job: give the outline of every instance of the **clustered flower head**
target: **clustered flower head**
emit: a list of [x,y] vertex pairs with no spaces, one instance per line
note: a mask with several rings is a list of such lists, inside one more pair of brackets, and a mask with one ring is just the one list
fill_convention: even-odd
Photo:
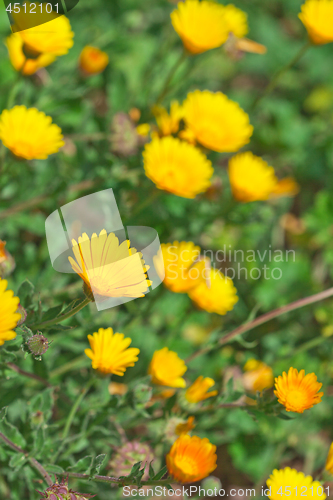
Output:
[[266,161],[250,152],[240,153],[230,159],[228,172],[232,191],[234,198],[242,202],[249,202],[262,200],[266,200],[270,198],[284,196],[294,196],[299,190],[297,183],[291,178],[286,178],[279,181],[275,174],[274,168],[268,165]]
[[304,498],[319,500],[325,500],[326,495],[319,481],[314,481],[311,476],[305,476],[305,474],[289,467],[279,470],[275,469],[266,483],[270,490],[269,498],[272,500],[296,500],[300,497],[302,492]]
[[306,375],[304,370],[299,371],[291,366],[287,374],[285,371],[282,375],[275,379],[275,394],[278,398],[279,403],[285,406],[286,410],[298,413],[302,413],[306,410],[321,402],[321,397],[323,396],[323,392],[319,392],[322,386],[322,384],[318,382],[315,374],[311,373]]
[[154,460],[155,456],[153,450],[147,443],[140,442],[138,439],[133,441],[128,441],[118,448],[115,451],[109,463],[109,467],[114,475],[118,477],[122,476],[126,476],[130,473],[132,468],[135,463],[142,462],[142,467],[145,466],[145,473],[142,479],[147,479],[149,467],[149,464]]
[[108,233],[103,229],[98,236],[95,232],[91,238],[85,233],[76,240],[72,240],[72,248],[75,260],[69,256],[69,260],[73,269],[83,280],[86,286],[88,294],[91,293],[96,297],[131,297],[136,298],[143,297],[148,290],[151,283],[147,278],[146,273],[150,266],[145,266],[141,252],[130,246],[130,241],[126,240],[120,244],[118,239],[114,233]]
[[273,372],[272,368],[261,361],[254,359],[249,359],[244,366],[243,383],[246,390],[250,392],[260,392],[266,389],[273,387],[274,383],[274,379]]
[[155,351],[149,367],[148,372],[152,378],[152,382],[159,385],[177,388],[186,388],[186,380],[182,377],[187,370],[187,368],[184,361],[180,359],[176,352],[169,350],[166,346],[160,350]]
[[68,478],[63,480],[59,483],[57,479],[55,483],[51,486],[47,488],[44,492],[39,492],[42,496],[41,500],[87,500],[94,497],[94,495],[78,493],[69,488],[68,483]]
[[125,338],[123,333],[114,333],[112,328],[105,329],[101,328],[92,335],[88,335],[88,338],[91,348],[85,350],[85,354],[92,360],[92,368],[97,370],[102,374],[114,374],[122,377],[128,367],[133,367],[138,358],[140,351],[138,348],[128,348],[132,341],[129,337]]
[[56,124],[52,123],[52,118],[39,111],[35,108],[27,108],[23,105],[18,105],[9,110],[4,110],[0,116],[0,139],[7,148],[17,157],[29,160],[36,159],[45,159],[50,155],[57,152],[64,144],[63,137],[60,129]]
[[189,483],[201,480],[207,476],[216,469],[216,462],[217,458],[216,451],[216,447],[206,438],[201,438],[197,436],[190,437],[188,434],[182,434],[174,443],[166,458],[166,462],[169,473],[178,483]]
[[307,30],[309,37],[313,44],[320,45],[333,42],[333,0],[307,0],[301,7],[301,13],[298,15]]
[[14,296],[14,292],[11,290],[7,290],[8,283],[7,280],[0,278],[0,346],[4,344],[4,342],[14,339],[17,336],[14,330],[21,318],[21,315],[17,311],[19,304],[19,298]]
[[107,54],[103,51],[98,48],[89,45],[85,46],[80,55],[79,60],[79,65],[84,74],[88,75],[92,75],[100,73],[106,68],[109,62],[109,58]]
[[[15,69],[25,75],[31,75],[41,68],[49,65],[54,62],[57,57],[67,54],[68,50],[73,46],[73,41],[74,33],[72,32],[70,23],[67,17],[63,15],[60,16],[53,12],[47,15],[47,21],[45,24],[45,18],[41,19],[40,25],[24,30],[27,26],[26,18],[23,8],[18,14],[12,13],[17,31],[7,38],[6,43],[12,64]],[[31,3],[26,1],[26,8],[29,13]],[[37,17],[41,14],[35,14]]]

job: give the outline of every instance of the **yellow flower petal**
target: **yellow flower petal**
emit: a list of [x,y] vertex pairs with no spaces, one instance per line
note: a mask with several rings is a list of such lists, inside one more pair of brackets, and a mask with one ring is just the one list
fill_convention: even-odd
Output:
[[321,398],[324,393],[319,391],[323,384],[317,382],[317,376],[313,373],[305,375],[305,371],[303,370],[299,371],[291,367],[287,373],[284,371],[282,375],[275,379],[275,386],[276,390],[274,392],[277,397],[280,404],[284,405],[286,410],[301,413],[317,404],[321,402]]
[[176,352],[170,351],[166,346],[160,350],[155,351],[151,362],[148,371],[152,378],[153,383],[164,386],[179,388],[186,388],[186,382],[181,376],[186,372],[187,368],[184,361],[179,358]]

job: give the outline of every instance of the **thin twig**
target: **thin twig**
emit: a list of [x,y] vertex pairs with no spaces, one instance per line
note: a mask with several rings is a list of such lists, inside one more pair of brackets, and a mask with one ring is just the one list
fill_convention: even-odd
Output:
[[6,365],[14,371],[24,376],[35,380],[39,382],[48,387],[52,387],[52,385],[46,380],[41,377],[30,372],[27,372],[23,370],[13,363],[6,363]]
[[[223,336],[218,342],[221,346],[225,344],[236,337],[257,327],[269,321],[286,313],[325,299],[329,297],[333,296],[333,287],[324,291],[296,301],[276,309],[261,316],[250,322],[244,324],[240,326]],[[208,352],[216,347],[215,345],[213,346],[208,346],[199,350],[188,357],[185,362],[188,363],[194,359]]]
[[[62,476],[69,477],[78,479],[87,480],[92,480],[98,482],[110,483],[119,484],[123,486],[128,485],[128,486],[138,484],[132,479],[126,479],[128,478],[121,479],[114,477],[97,475],[92,477],[86,474],[67,472],[68,471],[58,474]],[[166,485],[170,484],[170,478],[160,480],[148,480],[140,482],[143,485]]]

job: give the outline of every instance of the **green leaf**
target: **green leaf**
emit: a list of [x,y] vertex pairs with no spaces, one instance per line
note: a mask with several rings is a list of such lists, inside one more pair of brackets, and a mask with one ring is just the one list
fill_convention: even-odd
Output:
[[33,372],[37,375],[41,377],[41,378],[48,379],[48,372],[47,367],[43,358],[40,360],[36,360],[34,357],[33,359]]
[[34,436],[34,445],[33,443],[34,448],[39,455],[40,455],[44,447],[45,441],[45,433],[43,427],[40,427],[35,431]]
[[78,461],[75,465],[68,467],[68,470],[72,472],[82,472],[90,475],[90,471],[93,463],[94,457],[91,455],[84,457]]
[[14,361],[18,357],[12,352],[11,352],[4,348],[2,348],[1,351],[1,361],[7,363]]
[[3,407],[0,411],[0,421],[1,421],[6,417],[7,413],[7,411],[8,407],[7,406]]
[[4,418],[3,418],[1,422],[0,423],[0,432],[1,432],[11,441],[18,446],[22,448],[24,448],[26,444],[26,442],[24,438],[18,429]]
[[149,479],[151,479],[155,476],[155,472],[152,465],[152,462],[150,462],[149,465]]
[[40,393],[35,395],[31,400],[29,408],[30,414],[34,414],[38,411],[42,412],[44,417],[44,421],[47,421],[51,417],[53,404],[54,403],[53,398],[53,392],[54,392],[53,388],[47,388]]
[[21,305],[25,308],[29,307],[32,303],[32,299],[34,292],[34,286],[29,280],[25,280],[20,286],[18,290],[17,294],[20,299],[20,301]]
[[16,454],[12,456],[9,462],[9,466],[17,470],[18,470],[26,463],[27,459],[24,454],[16,453]]
[[43,314],[41,320],[42,322],[51,320],[57,317],[61,312],[63,308],[63,304],[53,307],[44,313]]
[[50,464],[49,464],[45,466],[44,467],[48,473],[59,474],[64,472],[64,469],[61,467],[56,465]]
[[134,464],[129,475],[130,476],[136,477],[136,476],[140,470],[141,464],[143,462],[138,462]]
[[165,466],[151,479],[156,480],[160,480],[168,471],[167,466]]
[[98,475],[103,464],[105,460],[106,456],[106,454],[101,454],[94,458],[94,459],[91,466],[92,473],[91,473],[94,477],[94,475]]
[[62,312],[62,314],[66,314],[71,311],[80,303],[81,299],[74,299]]

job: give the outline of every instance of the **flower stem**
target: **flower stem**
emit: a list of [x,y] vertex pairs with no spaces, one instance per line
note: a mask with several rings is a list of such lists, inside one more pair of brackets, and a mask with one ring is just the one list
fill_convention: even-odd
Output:
[[[223,345],[236,337],[257,327],[269,321],[286,313],[325,299],[329,297],[333,296],[333,288],[331,288],[326,290],[302,299],[296,301],[276,309],[261,316],[252,321],[239,326],[219,339],[218,344]],[[195,352],[185,360],[187,364],[194,359],[208,352],[216,347],[216,345],[212,346],[208,346]]]
[[80,405],[90,388],[94,383],[96,378],[92,377],[81,392],[75,402],[68,416],[63,433],[62,438],[63,441],[67,438],[73,421],[77,411]]
[[70,311],[65,314],[56,317],[51,320],[40,323],[29,325],[28,324],[29,328],[36,330],[41,330],[44,328],[52,326],[60,323],[70,318],[76,314],[92,301],[89,297],[84,297],[86,298]]
[[[92,477],[86,474],[74,473],[65,471],[59,475],[85,480],[90,480],[100,482],[118,484],[123,486],[128,485],[128,486],[138,484],[132,479],[126,479],[128,478],[121,479],[114,477],[97,475]],[[160,480],[148,480],[140,482],[143,485],[166,485],[170,484],[171,478]]]
[[50,487],[53,483],[52,479],[50,476],[40,463],[34,458],[29,456],[29,454],[10,440],[7,436],[0,432],[0,439],[2,439],[7,445],[8,446],[16,452],[19,453],[24,454],[33,468],[39,472],[41,476],[45,479],[46,482]]
[[254,110],[260,101],[271,93],[279,83],[281,77],[286,73],[300,60],[310,47],[313,44],[308,40],[291,60],[289,63],[284,66],[275,74],[270,82],[265,89],[261,94],[255,101],[253,105]]
[[185,50],[184,50],[171,68],[168,74],[163,87],[156,101],[156,105],[160,104],[168,93],[170,85],[174,76],[178,69],[185,60],[187,58],[187,54]]

